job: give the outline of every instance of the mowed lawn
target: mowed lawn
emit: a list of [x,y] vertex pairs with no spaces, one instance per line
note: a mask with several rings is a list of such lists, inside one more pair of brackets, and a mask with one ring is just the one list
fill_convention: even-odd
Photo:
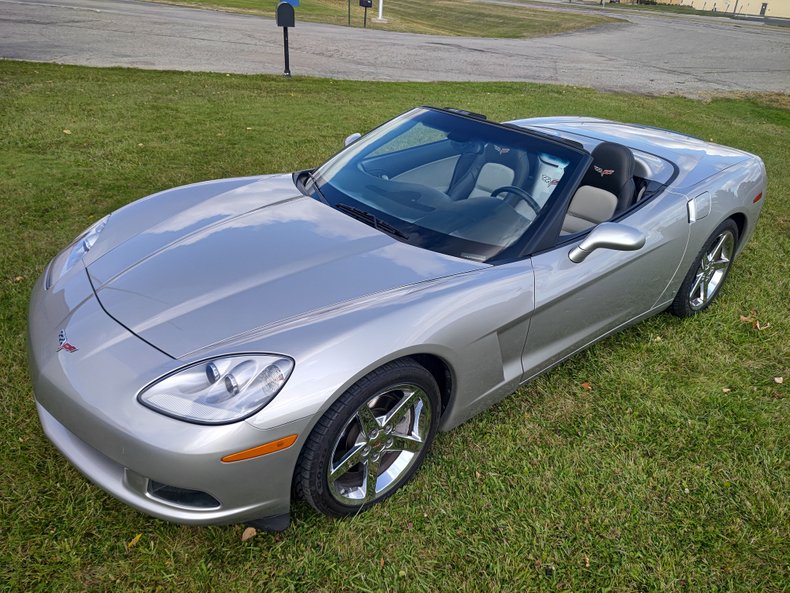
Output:
[[[781,592],[790,584],[788,426],[790,250],[790,103],[786,96],[749,96],[702,101],[603,93],[569,87],[523,84],[381,83],[86,68],[0,61],[0,419],[0,590],[49,593],[82,591],[353,592],[712,591]],[[242,543],[243,526],[195,528],[154,520],[121,504],[85,480],[43,436],[36,415],[25,355],[26,306],[33,283],[51,257],[94,220],[131,201],[164,188],[211,178],[286,171],[316,165],[339,149],[346,134],[365,130],[419,103],[461,107],[499,119],[556,114],[584,114],[671,128],[757,153],[766,161],[770,182],[759,230],[736,263],[718,302],[706,313],[683,321],[664,313],[592,347],[450,433],[441,434],[416,480],[383,504],[353,519],[329,520],[297,502],[290,530],[278,535],[261,533]]]
[[[524,38],[558,34],[623,21],[617,17],[580,13],[570,13],[538,8],[534,5],[527,6],[487,4],[474,0],[398,0],[394,2],[385,1],[384,8],[385,23],[372,20],[378,15],[378,1],[368,11],[367,28],[439,35],[471,37]],[[349,23],[349,3],[344,0],[304,0],[295,10],[297,28],[301,20],[341,25]],[[276,2],[263,3],[259,0],[153,0],[162,2],[265,15],[274,18]],[[351,0],[351,26],[363,28],[365,10],[359,6],[359,0]]]

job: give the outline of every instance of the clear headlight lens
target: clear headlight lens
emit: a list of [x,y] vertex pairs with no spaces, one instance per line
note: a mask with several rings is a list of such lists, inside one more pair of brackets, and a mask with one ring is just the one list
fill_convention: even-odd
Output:
[[51,266],[47,280],[47,288],[54,284],[78,263],[84,255],[92,248],[107,223],[109,215],[95,223],[78,236],[71,244],[56,257]]
[[268,355],[239,355],[200,362],[178,371],[154,383],[142,391],[138,397],[140,402],[158,412],[184,420],[207,424],[222,424],[240,420],[256,412],[270,402],[283,386],[292,372],[294,364],[290,358]]

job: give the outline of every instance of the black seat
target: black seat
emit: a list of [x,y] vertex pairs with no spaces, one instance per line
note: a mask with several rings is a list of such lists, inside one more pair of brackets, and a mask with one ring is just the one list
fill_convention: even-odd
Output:
[[623,145],[604,141],[592,151],[593,162],[584,177],[572,200],[563,224],[563,233],[572,233],[581,231],[607,220],[630,207],[634,202],[636,188],[634,180],[635,160],[632,151]]
[[447,193],[454,200],[459,200],[477,197],[490,196],[494,190],[504,186],[514,185],[523,188],[528,178],[530,169],[527,155],[523,150],[499,146],[493,143],[488,143],[477,152],[473,154],[464,152],[458,160],[451,183]]

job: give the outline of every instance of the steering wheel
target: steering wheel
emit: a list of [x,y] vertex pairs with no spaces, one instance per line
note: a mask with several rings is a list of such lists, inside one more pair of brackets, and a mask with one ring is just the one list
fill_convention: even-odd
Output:
[[[540,213],[541,207],[533,197],[525,190],[516,186],[509,185],[498,188],[491,193],[491,197],[495,197],[501,193],[508,193],[516,196],[525,202],[534,211],[536,215]],[[508,200],[509,205],[514,206],[515,204]]]

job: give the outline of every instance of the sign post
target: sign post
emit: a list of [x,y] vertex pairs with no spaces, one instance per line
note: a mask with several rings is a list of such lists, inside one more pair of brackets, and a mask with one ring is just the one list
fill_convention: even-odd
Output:
[[367,14],[367,10],[373,6],[373,0],[359,0],[359,5],[364,8],[364,15],[363,28],[365,28],[366,30]]
[[[283,28],[284,52],[284,76],[291,77],[289,62],[288,28],[295,26],[295,16],[294,7],[290,2],[280,1],[277,6],[276,15],[276,24]],[[298,0],[293,0],[298,6]]]

